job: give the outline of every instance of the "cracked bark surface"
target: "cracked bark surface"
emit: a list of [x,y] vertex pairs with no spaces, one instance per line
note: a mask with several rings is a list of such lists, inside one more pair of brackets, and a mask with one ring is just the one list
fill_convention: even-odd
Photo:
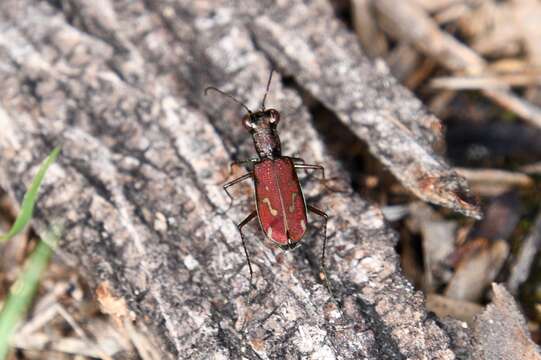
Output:
[[317,194],[322,187],[304,180],[308,199],[329,212],[327,265],[336,301],[332,300],[319,278],[318,267],[322,241],[317,220],[299,250],[287,253],[260,244],[263,236],[255,225],[247,229],[248,248],[254,268],[255,291],[250,289],[241,240],[235,227],[254,206],[249,195],[224,214],[229,202],[221,188],[228,175],[228,162],[254,156],[251,140],[240,124],[240,111],[235,104],[219,97],[202,96],[207,84],[235,93],[253,109],[258,106],[271,65],[278,69],[266,104],[283,112],[280,128],[284,154],[326,165],[329,175],[348,176],[330,157],[312,125],[311,116],[297,90],[281,80],[286,76],[331,110],[409,190],[421,198],[471,216],[479,216],[479,209],[469,201],[468,187],[431,148],[441,142],[440,121],[427,114],[418,101],[391,78],[383,64],[374,65],[365,60],[353,36],[336,19],[325,1],[200,1],[74,0],[60,1],[4,0],[0,5],[0,77],[3,87],[0,97],[0,184],[20,201],[37,165],[54,144],[62,144],[62,156],[50,169],[37,208],[34,226],[41,232],[52,222],[64,220],[66,230],[57,252],[67,262],[80,268],[94,286],[108,280],[117,295],[124,298],[164,357],[198,359],[216,358],[247,359],[309,358],[314,359],[454,359],[456,354],[447,330],[425,312],[423,294],[416,292],[401,274],[395,249],[396,236],[384,221],[381,211],[356,195],[336,193]]

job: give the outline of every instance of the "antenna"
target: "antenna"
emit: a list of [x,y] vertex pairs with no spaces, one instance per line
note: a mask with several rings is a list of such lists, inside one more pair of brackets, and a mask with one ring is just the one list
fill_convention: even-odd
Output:
[[270,86],[272,77],[274,70],[275,69],[271,69],[271,71],[268,80],[265,93],[262,101],[261,110],[265,110],[265,103]]
[[213,90],[227,97],[228,97],[234,101],[238,104],[242,106],[247,110],[249,114],[252,114],[252,111],[243,103],[238,100],[232,95],[228,93],[224,92],[217,88],[212,86],[210,86],[204,89],[204,94],[207,95],[207,93],[209,90]]

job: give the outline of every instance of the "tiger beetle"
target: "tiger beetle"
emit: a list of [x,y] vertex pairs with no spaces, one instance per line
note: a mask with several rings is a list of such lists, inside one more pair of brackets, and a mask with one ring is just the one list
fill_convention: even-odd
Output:
[[243,103],[239,101],[233,96],[214,87],[206,87],[205,96],[209,90],[215,91],[231,99],[246,109],[247,113],[241,120],[244,127],[251,133],[258,157],[247,160],[232,162],[230,169],[235,165],[251,164],[252,168],[249,172],[223,185],[225,192],[233,203],[233,198],[227,189],[247,179],[254,179],[256,209],[237,225],[241,238],[250,273],[250,283],[252,283],[253,272],[242,229],[257,216],[261,227],[267,238],[273,243],[284,250],[294,249],[299,244],[306,232],[307,216],[307,210],[323,218],[324,227],[324,237],[320,268],[322,272],[321,276],[328,285],[325,264],[325,254],[327,238],[327,214],[314,206],[306,204],[297,174],[296,169],[317,170],[322,171],[322,180],[326,181],[324,166],[313,164],[306,164],[302,158],[282,156],[281,145],[277,130],[277,126],[280,120],[280,114],[276,109],[265,109],[265,103],[271,82],[273,72],[271,70],[260,110],[253,112]]

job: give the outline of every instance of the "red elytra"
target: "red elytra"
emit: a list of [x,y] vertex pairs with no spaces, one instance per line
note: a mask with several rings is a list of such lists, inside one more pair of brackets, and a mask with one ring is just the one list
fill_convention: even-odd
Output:
[[304,160],[300,158],[282,156],[280,140],[277,131],[277,126],[280,120],[280,115],[278,111],[273,109],[265,109],[265,102],[271,82],[273,72],[271,70],[260,111],[253,112],[245,105],[231,95],[213,87],[206,87],[205,94],[209,90],[213,90],[230,98],[245,108],[248,113],[242,119],[242,124],[251,133],[258,158],[235,162],[230,166],[248,163],[252,165],[252,170],[248,173],[227,183],[223,187],[229,197],[234,201],[227,189],[240,182],[249,179],[253,179],[255,188],[256,208],[242,222],[237,225],[242,241],[250,273],[250,284],[253,276],[253,272],[246,246],[242,228],[257,216],[262,229],[268,239],[284,250],[295,248],[306,232],[307,224],[307,210],[322,217],[324,222],[324,238],[320,265],[326,282],[325,260],[327,221],[328,217],[326,213],[311,205],[306,205],[296,170],[301,169],[322,171],[322,177],[325,181],[325,172],[322,166],[314,164],[305,164]]
[[306,231],[307,218],[306,213],[306,206],[293,161],[285,156],[274,160],[270,159],[263,160],[254,165],[254,175],[257,212],[260,224],[268,239],[281,246],[286,246],[296,243],[301,240]]

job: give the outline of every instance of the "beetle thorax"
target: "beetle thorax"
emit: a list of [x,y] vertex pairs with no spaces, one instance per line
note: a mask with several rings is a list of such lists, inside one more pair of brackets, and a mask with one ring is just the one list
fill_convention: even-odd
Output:
[[268,123],[258,127],[252,131],[252,137],[254,142],[255,148],[258,154],[261,159],[268,158],[273,159],[281,156],[281,145],[279,137],[275,127]]

